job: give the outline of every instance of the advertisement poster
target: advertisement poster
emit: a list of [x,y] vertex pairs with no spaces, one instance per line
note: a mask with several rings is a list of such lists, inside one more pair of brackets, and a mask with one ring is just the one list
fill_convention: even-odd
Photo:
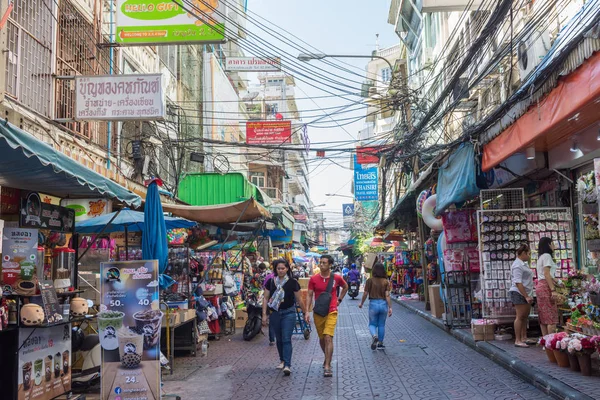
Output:
[[66,324],[42,329],[28,328],[19,328],[19,341],[22,345],[18,355],[19,362],[18,381],[18,400],[50,400],[71,390],[71,324]]
[[291,142],[291,137],[292,133],[291,128],[291,121],[255,121],[246,123],[246,144],[279,144]]
[[4,228],[2,234],[2,275],[3,289],[5,293],[29,293],[36,290],[34,278],[36,273],[37,259],[38,233],[38,229]]
[[378,166],[367,168],[358,163],[355,156],[354,171],[354,196],[357,201],[365,201],[378,200]]
[[91,218],[107,214],[112,212],[112,201],[110,200],[99,198],[94,199],[65,199],[61,200],[61,206],[74,210],[76,222],[81,222]]
[[160,336],[163,313],[159,310],[158,283],[158,263],[155,259],[148,261],[136,261],[101,263],[100,267],[101,285],[101,311],[97,316],[100,341],[102,348],[102,377],[101,400],[128,400],[139,399],[154,400],[160,398]]
[[358,164],[375,164],[379,163],[379,158],[378,153],[382,151],[381,145],[376,147],[357,147],[357,151],[356,160]]
[[[116,0],[116,42],[123,44],[139,44],[194,43],[223,43],[225,38],[225,27],[226,3],[222,0],[212,0],[194,1],[189,4],[184,1],[144,0]],[[185,7],[192,12],[186,11]]]
[[75,219],[74,210],[63,207],[43,202],[38,193],[32,192],[26,198],[21,200],[20,226],[24,228],[46,229],[63,232],[72,232],[74,227]]

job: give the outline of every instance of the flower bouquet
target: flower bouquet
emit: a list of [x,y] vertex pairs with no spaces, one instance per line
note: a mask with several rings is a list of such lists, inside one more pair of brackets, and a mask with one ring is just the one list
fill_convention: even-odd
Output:
[[539,339],[539,340],[538,344],[543,347],[550,362],[556,363],[557,361],[554,355],[552,348],[552,342],[554,335],[555,334],[548,334]]
[[598,345],[598,341],[595,336],[591,338],[585,337],[579,338],[573,337],[569,342],[568,346],[568,350],[569,354],[574,354],[577,358],[578,362],[582,375],[587,376],[591,376],[591,356],[597,349]]

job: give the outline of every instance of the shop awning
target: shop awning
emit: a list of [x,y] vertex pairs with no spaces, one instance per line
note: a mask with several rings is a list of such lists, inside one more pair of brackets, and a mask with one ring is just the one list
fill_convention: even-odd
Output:
[[33,191],[39,191],[63,198],[81,198],[102,196],[120,201],[135,209],[140,206],[142,201],[140,197],[122,186],[89,169],[26,132],[9,123],[3,122],[0,125],[0,185]]
[[246,222],[261,218],[271,218],[271,213],[253,198],[248,200],[240,202],[210,206],[192,206],[169,204],[163,204],[163,210],[177,216],[201,223],[216,225],[218,224],[235,223],[239,217],[239,222]]
[[440,167],[438,173],[437,198],[435,212],[436,215],[441,215],[450,205],[464,202],[474,198],[479,194],[479,190],[476,180],[475,156],[473,143],[467,142],[461,144],[448,158]]
[[278,205],[270,205],[269,209],[273,215],[281,224],[281,226],[287,230],[293,230],[295,220],[293,216],[286,210],[282,206]]
[[[484,146],[482,169],[488,171],[512,155],[532,146],[539,151],[547,151],[593,124],[597,122],[600,97],[600,53],[596,52],[571,73],[561,78],[554,89],[545,97],[530,106],[526,113]],[[580,11],[560,33],[552,48],[533,74],[519,91],[526,90],[541,74],[542,70],[550,68],[552,63],[569,53],[573,41],[583,36],[590,26],[597,26],[600,9],[600,1],[596,0],[585,4]],[[581,51],[577,48],[571,52],[588,56],[588,51]]]

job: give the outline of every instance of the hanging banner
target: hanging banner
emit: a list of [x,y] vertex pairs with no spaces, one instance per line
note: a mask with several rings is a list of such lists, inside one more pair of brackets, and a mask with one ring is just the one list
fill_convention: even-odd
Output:
[[145,45],[175,43],[222,43],[225,39],[225,25],[226,5],[224,0],[206,0],[189,2],[181,0],[174,1],[154,0],[116,0],[116,42],[121,44],[138,45]]
[[291,127],[291,121],[255,121],[246,123],[246,144],[277,144],[290,143],[292,134]]
[[74,227],[75,219],[75,214],[73,210],[63,207],[43,202],[38,193],[32,192],[25,199],[21,199],[21,208],[19,225],[24,228],[47,229],[54,231],[65,232],[72,232]]
[[101,311],[98,315],[98,325],[100,342],[102,349],[102,366],[101,373],[102,379],[101,400],[128,400],[139,399],[156,400],[160,399],[160,338],[163,313],[159,309],[158,286],[158,260],[103,263],[100,264],[101,289]]
[[279,57],[271,58],[247,57],[227,57],[225,63],[225,71],[237,71],[256,72],[277,71],[281,71],[281,61]]
[[26,293],[35,292],[35,278],[37,264],[38,230],[34,229],[8,228],[4,228],[2,232],[2,248],[3,252],[2,263],[2,275],[3,289],[4,293]]
[[365,168],[357,162],[357,158],[355,155],[354,172],[354,196],[357,201],[367,201],[378,200],[378,167],[376,166],[368,168]]
[[32,328],[20,327],[19,332],[19,341],[20,347],[18,351],[19,368],[18,373],[18,400],[49,400],[62,395],[71,390],[71,324],[64,324],[51,327],[41,328]]
[[162,74],[133,74],[129,75],[75,76],[75,98],[76,102],[75,109],[75,120],[155,120],[165,118],[165,97],[162,82]]
[[75,218],[75,222],[81,222],[91,218],[107,214],[112,212],[112,201],[105,199],[63,199],[61,202],[61,206],[74,210]]

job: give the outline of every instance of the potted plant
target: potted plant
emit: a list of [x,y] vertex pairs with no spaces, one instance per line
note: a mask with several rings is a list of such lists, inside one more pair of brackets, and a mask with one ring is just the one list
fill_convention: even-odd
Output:
[[555,363],[557,362],[552,349],[551,344],[554,334],[549,334],[544,336],[539,340],[538,344],[543,347],[548,358],[550,362]]
[[562,347],[563,342],[566,342],[567,348],[567,352],[569,360],[571,370],[575,372],[580,372],[580,367],[576,352],[574,348],[576,341],[579,341],[586,336],[584,336],[576,333],[572,335],[567,339],[562,340],[561,345]]
[[562,340],[567,338],[569,336],[564,332],[555,333],[552,339],[551,344],[557,363],[560,367],[568,368],[570,365],[566,347],[563,350]]
[[596,351],[597,345],[597,341],[594,339],[585,337],[580,339],[574,337],[569,343],[569,353],[575,354],[577,357],[582,376],[591,376],[591,355]]

